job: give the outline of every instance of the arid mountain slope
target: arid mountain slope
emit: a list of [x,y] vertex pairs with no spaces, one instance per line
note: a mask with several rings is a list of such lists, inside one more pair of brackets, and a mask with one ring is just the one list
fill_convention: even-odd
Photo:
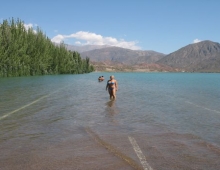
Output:
[[108,48],[97,49],[89,51],[83,52],[81,54],[82,58],[89,57],[91,61],[100,62],[114,62],[121,63],[127,65],[135,65],[143,63],[154,63],[165,56],[164,54],[153,51],[149,51],[133,50],[117,47],[106,47]]
[[174,68],[178,68],[184,70],[184,71],[197,72],[220,72],[220,44],[215,42],[209,41],[204,41],[197,43],[188,45],[168,55],[156,62],[157,64],[161,64],[170,66]]
[[129,71],[138,70],[161,71],[168,71],[172,72],[175,71],[198,72],[220,72],[220,43],[210,41],[206,40],[195,44],[191,44],[184,47],[174,52],[167,55],[154,51],[150,51],[132,50],[118,47],[108,46],[88,45],[90,46],[78,46],[66,45],[67,49],[74,51],[78,51],[83,59],[89,56],[91,63],[92,61],[96,69],[101,71],[108,70],[122,71],[131,70]]

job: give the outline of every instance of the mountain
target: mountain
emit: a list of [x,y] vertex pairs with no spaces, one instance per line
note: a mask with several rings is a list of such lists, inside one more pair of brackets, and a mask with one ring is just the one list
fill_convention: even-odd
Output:
[[183,71],[196,72],[220,72],[220,45],[219,43],[206,40],[198,43],[188,45],[164,57],[156,62],[157,64],[161,64],[169,66],[180,69]]
[[[109,47],[108,45],[88,45],[78,46],[66,44],[63,45],[65,46],[67,50],[73,51],[77,51],[79,53],[92,50],[97,49],[99,49]],[[58,46],[61,44],[59,43],[55,43],[54,41],[54,45]]]
[[110,46],[106,45],[91,45],[77,46],[65,44],[65,46],[68,50],[72,51],[76,51],[80,53],[83,52],[92,50],[96,49],[100,49],[105,48]]
[[82,58],[89,57],[91,61],[100,62],[106,62],[119,63],[127,65],[135,65],[143,63],[154,63],[159,60],[165,56],[166,55],[158,52],[153,51],[149,51],[133,50],[118,47],[108,47],[104,48],[87,51],[80,53]]
[[137,70],[148,71],[160,71],[177,72],[181,71],[192,72],[220,72],[220,45],[219,43],[206,40],[198,43],[188,45],[174,52],[167,55],[157,52],[153,51],[149,51],[133,50],[117,47],[109,46],[89,45],[85,46],[77,46],[69,45],[65,44],[66,48],[72,51],[77,51],[80,53],[82,58],[89,57],[91,62],[95,65],[96,70],[105,71],[133,71]]

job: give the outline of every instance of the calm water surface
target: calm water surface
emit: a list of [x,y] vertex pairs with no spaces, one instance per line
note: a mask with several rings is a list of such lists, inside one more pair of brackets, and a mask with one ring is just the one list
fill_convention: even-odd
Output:
[[[112,147],[117,148],[120,152],[129,157],[141,166],[140,162],[128,139],[129,135],[136,140],[152,169],[220,169],[220,78],[220,74],[174,73],[113,73],[119,85],[116,101],[109,101],[109,96],[105,89],[106,83],[111,73],[92,73],[80,75],[61,75],[11,78],[0,78],[0,169],[81,169],[135,169],[107,149],[97,141],[97,137]],[[98,77],[103,75],[107,80],[98,83]]]

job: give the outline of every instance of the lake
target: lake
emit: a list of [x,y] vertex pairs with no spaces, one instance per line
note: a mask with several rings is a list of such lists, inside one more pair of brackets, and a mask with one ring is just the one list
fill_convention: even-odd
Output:
[[[0,170],[21,169],[25,170],[46,169],[127,169],[158,169],[162,170],[181,169],[206,169],[213,170],[220,169],[220,74],[211,73],[96,73],[73,75],[59,75],[9,78],[0,78],[0,166]],[[116,101],[110,101],[108,93],[105,89],[107,80],[113,74],[119,85]],[[104,82],[98,82],[99,75],[105,77]]]

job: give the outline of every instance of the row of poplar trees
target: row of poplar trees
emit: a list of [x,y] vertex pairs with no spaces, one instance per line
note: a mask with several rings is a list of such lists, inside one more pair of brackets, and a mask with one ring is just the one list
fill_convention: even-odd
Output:
[[66,49],[64,44],[59,45],[54,45],[48,37],[41,31],[39,27],[35,30],[32,28],[26,29],[23,22],[18,19],[16,20],[12,18],[11,20],[4,20],[0,25],[0,77],[25,76],[43,75],[52,74],[75,74],[88,73],[94,71],[94,66],[90,65],[89,58],[83,59],[81,58],[79,53],[70,51]]

